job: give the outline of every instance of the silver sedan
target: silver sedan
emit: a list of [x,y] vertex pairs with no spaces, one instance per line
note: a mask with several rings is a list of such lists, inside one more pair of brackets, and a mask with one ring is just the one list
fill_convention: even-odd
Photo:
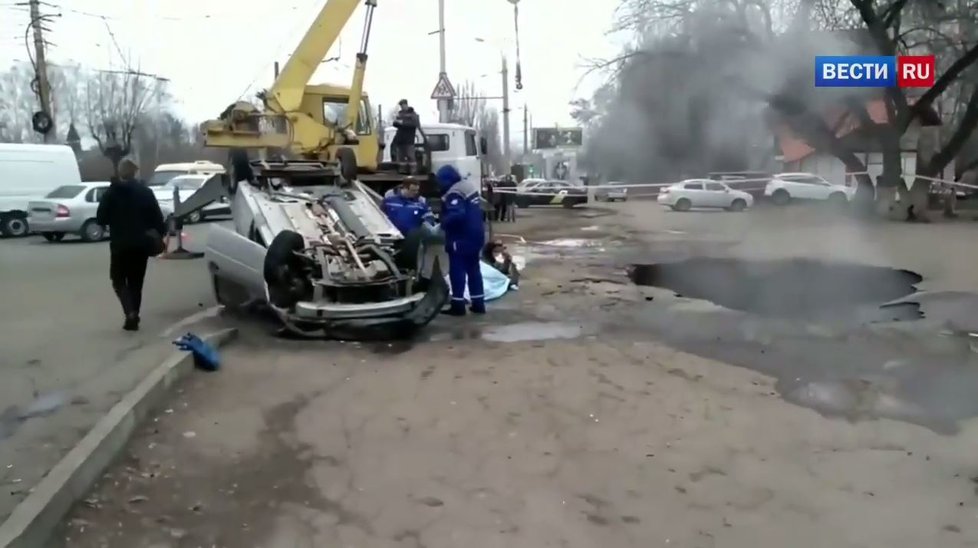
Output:
[[31,230],[35,233],[39,233],[50,242],[61,241],[67,234],[76,235],[86,242],[103,241],[108,235],[108,231],[96,223],[96,215],[99,202],[109,187],[110,182],[89,182],[58,187],[40,200],[30,201],[28,205],[29,210],[28,221]]

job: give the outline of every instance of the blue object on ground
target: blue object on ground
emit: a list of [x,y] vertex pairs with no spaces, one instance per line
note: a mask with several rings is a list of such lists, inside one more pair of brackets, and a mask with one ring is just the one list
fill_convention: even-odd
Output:
[[220,367],[220,358],[217,349],[192,333],[188,333],[173,342],[180,350],[192,352],[195,367],[208,371],[217,371]]
[[[480,261],[480,267],[483,279],[485,301],[489,301],[497,299],[506,294],[511,289],[511,283],[509,278],[504,274],[486,262]],[[468,288],[466,286],[465,295],[466,300],[469,300]]]

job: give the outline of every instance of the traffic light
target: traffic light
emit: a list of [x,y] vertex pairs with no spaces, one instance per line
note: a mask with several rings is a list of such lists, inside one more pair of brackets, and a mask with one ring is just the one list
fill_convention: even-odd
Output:
[[527,170],[529,175],[532,176],[536,174],[536,170],[534,166],[533,165],[529,165]]

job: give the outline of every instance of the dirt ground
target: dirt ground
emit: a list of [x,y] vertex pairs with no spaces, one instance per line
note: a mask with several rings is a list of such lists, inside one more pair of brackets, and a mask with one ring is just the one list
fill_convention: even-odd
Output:
[[855,422],[829,418],[782,400],[771,377],[671,349],[647,333],[615,323],[619,308],[643,305],[646,293],[622,282],[627,253],[610,252],[637,229],[604,217],[595,219],[559,212],[541,215],[543,229],[524,230],[542,241],[559,233],[601,235],[601,247],[588,251],[559,241],[535,250],[520,290],[494,305],[486,318],[439,319],[424,340],[404,343],[314,343],[277,340],[251,328],[224,354],[225,366],[219,373],[194,375],[179,389],[170,405],[140,431],[121,460],[69,517],[52,546],[145,548],[441,547],[699,547],[900,548],[978,546],[977,426],[969,420],[954,437],[889,419]]

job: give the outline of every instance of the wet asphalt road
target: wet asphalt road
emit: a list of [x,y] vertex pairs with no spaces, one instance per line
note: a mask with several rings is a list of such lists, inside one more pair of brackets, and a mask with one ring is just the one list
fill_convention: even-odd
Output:
[[[108,280],[108,244],[72,240],[51,244],[38,237],[0,240],[0,301],[3,312],[0,321],[0,455],[0,521],[48,469],[52,467],[123,394],[172,351],[173,325],[182,319],[213,305],[204,267],[200,261],[152,261],[148,270],[144,297],[143,328],[138,334],[121,331],[122,315]],[[187,246],[194,250],[203,240],[206,224],[188,228],[190,239]]]
[[[879,309],[884,300],[861,299],[859,293],[878,293],[888,275],[860,282],[844,277],[828,280],[792,273],[795,279],[770,278],[766,286],[752,287],[753,293],[739,296],[741,308],[751,308],[743,299],[772,300],[766,310],[753,312],[719,307],[700,299],[681,298],[670,289],[642,288],[647,300],[630,307],[616,323],[618,328],[643,333],[686,351],[768,374],[778,379],[776,388],[785,399],[829,415],[858,420],[884,417],[916,423],[943,433],[956,432],[960,420],[978,416],[978,358],[968,333],[978,331],[978,295],[978,261],[969,248],[978,230],[976,223],[912,225],[882,223],[866,225],[810,208],[760,209],[746,214],[665,212],[648,203],[631,203],[620,206],[618,220],[646,245],[620,253],[618,263],[672,263],[695,257],[719,257],[740,261],[801,258],[874,265],[917,272],[924,278],[916,287],[925,290],[898,300],[902,307]],[[713,278],[689,271],[686,293],[697,293],[688,286],[703,285],[699,293],[734,292],[747,282],[735,270],[718,268]],[[835,309],[834,315],[809,314],[813,298],[829,298],[834,283],[853,305]],[[771,314],[770,305],[794,298],[810,307],[789,316]],[[918,308],[922,318],[914,319]]]

